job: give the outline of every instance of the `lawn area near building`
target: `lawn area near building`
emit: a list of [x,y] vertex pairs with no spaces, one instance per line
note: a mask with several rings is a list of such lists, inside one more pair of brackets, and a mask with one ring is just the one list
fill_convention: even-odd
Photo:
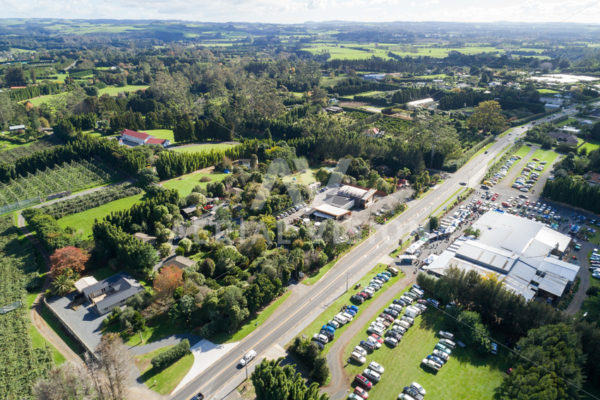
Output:
[[290,182],[308,185],[313,183],[317,181],[314,174],[315,171],[310,169],[306,169],[308,170],[287,175],[281,178],[284,183]]
[[[305,336],[309,338],[320,331],[321,327],[339,313],[342,306],[353,304],[350,299],[353,295],[360,291],[360,289],[353,289],[353,287],[349,287],[349,290],[330,304],[316,319],[301,332],[298,336]],[[379,296],[387,290],[396,282],[404,276],[401,271],[397,276],[393,277],[378,291],[374,295],[371,299],[367,300],[361,305],[356,305],[359,309],[358,315],[365,309]],[[365,288],[375,275],[386,270],[387,264],[378,264],[367,274],[359,281],[361,288]],[[354,322],[350,322],[336,330],[336,337],[340,337],[348,326]],[[325,347],[322,353],[326,355],[334,342],[330,342]]]
[[588,154],[592,151],[596,150],[600,148],[600,142],[592,141],[585,141],[585,143],[579,147],[578,146],[578,150],[582,150],[580,149],[584,148]]
[[122,87],[117,87],[109,86],[98,90],[98,97],[103,96],[101,95],[107,94],[110,96],[116,96],[120,93],[125,93],[134,92],[138,90],[144,90],[149,87],[146,85],[127,85]]
[[536,158],[540,161],[546,161],[546,167],[551,167],[555,161],[559,154],[552,150],[537,149],[532,155],[532,159]]
[[524,157],[530,152],[531,148],[530,146],[526,145],[522,145],[514,154],[522,158]]
[[170,143],[175,143],[174,135],[173,130],[169,129],[156,129],[152,130],[146,130],[142,131],[156,138],[162,139],[166,139],[170,141]]
[[[503,356],[481,355],[471,348],[456,348],[448,362],[435,374],[421,367],[421,360],[431,353],[439,339],[435,332],[445,328],[443,313],[431,308],[423,315],[416,318],[414,326],[409,329],[397,347],[393,350],[385,345],[367,356],[367,364],[360,366],[348,363],[345,367],[349,387],[356,374],[361,373],[369,362],[376,361],[386,369],[380,381],[370,390],[369,397],[374,399],[387,398],[395,398],[404,388],[413,382],[417,382],[427,390],[427,400],[466,399],[493,400],[496,388],[502,383],[504,372],[509,365]],[[364,334],[352,341],[344,353],[344,360],[348,359],[352,350],[366,335],[367,324]]]
[[191,353],[186,355],[171,365],[159,371],[154,370],[150,362],[152,358],[175,346],[167,346],[143,355],[135,357],[135,363],[141,374],[140,380],[149,388],[161,394],[166,395],[170,393],[185,376],[192,366],[194,361],[194,357]]
[[201,182],[200,180],[205,177],[210,178],[210,182],[221,181],[228,175],[224,173],[191,173],[180,177],[174,178],[170,180],[162,182],[162,186],[169,189],[176,189],[179,193],[182,198],[190,194],[195,186],[200,185],[204,187],[209,183],[207,182]]
[[226,150],[235,146],[236,144],[230,142],[226,143],[205,143],[201,144],[187,145],[173,148],[169,149],[172,151],[179,152],[202,153],[205,152],[214,151],[212,150],[219,151]]
[[69,215],[59,219],[58,222],[62,228],[67,228],[69,227],[81,233],[84,238],[91,236],[92,232],[92,227],[96,219],[100,220],[114,211],[118,211],[128,209],[134,204],[141,200],[143,194],[141,193],[136,195],[109,202],[100,206],[78,213]]

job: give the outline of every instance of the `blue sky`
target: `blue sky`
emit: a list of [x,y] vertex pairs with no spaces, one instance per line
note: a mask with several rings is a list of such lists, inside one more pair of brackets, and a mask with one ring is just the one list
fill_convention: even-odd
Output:
[[178,19],[192,21],[212,21],[216,22],[237,21],[283,23],[298,23],[308,21],[342,20],[368,22],[391,21],[433,21],[478,22],[512,21],[519,22],[561,22],[600,23],[600,0],[586,0],[167,0],[0,0],[0,17],[103,18],[126,19]]

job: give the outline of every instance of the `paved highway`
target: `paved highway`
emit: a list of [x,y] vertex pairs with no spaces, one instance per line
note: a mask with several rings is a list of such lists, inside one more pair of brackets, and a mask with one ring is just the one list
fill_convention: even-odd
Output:
[[[303,296],[290,296],[266,322],[191,382],[170,398],[176,400],[187,400],[200,391],[209,399],[221,399],[245,378],[245,371],[237,367],[238,362],[248,350],[253,349],[258,353],[257,360],[272,346],[276,344],[284,345],[314,319],[321,311],[324,305],[341,295],[345,290],[348,279],[351,286],[374,266],[377,261],[386,256],[397,247],[399,239],[417,228],[436,208],[442,204],[465,183],[472,187],[477,186],[494,158],[504,152],[515,140],[526,132],[534,122],[515,128],[511,133],[497,139],[487,152],[474,158],[423,198],[409,202],[407,210],[388,224],[383,226],[378,226],[375,233],[340,259],[332,269]],[[535,122],[545,122],[548,118],[553,119],[576,111],[571,108]]]

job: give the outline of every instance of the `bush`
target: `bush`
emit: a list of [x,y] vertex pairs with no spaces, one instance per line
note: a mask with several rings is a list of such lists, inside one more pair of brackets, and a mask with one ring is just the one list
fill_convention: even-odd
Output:
[[183,339],[181,342],[170,349],[152,358],[151,363],[153,368],[157,370],[163,369],[167,367],[184,356],[190,353],[190,345],[188,339]]

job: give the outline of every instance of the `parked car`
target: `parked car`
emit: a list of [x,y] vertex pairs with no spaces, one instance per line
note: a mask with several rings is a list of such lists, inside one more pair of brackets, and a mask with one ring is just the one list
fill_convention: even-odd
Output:
[[374,351],[376,347],[375,344],[375,343],[364,340],[362,340],[359,345],[365,349],[365,350],[370,352]]
[[412,382],[410,386],[416,389],[420,394],[424,396],[426,395],[426,391],[421,385],[416,382]]
[[403,316],[402,316],[401,320],[406,322],[410,324],[412,326],[414,323],[414,319],[405,315]]
[[363,399],[367,399],[369,396],[368,392],[361,387],[360,386],[356,386],[358,387],[355,387],[354,394],[355,394],[359,396]]
[[432,354],[427,356],[428,359],[431,359],[441,365],[444,365],[446,361]]
[[451,350],[440,343],[439,343],[435,345],[435,349],[436,349],[447,354],[447,355],[451,355]]
[[400,400],[416,400],[413,397],[405,393],[400,393],[397,399]]
[[405,388],[404,386],[403,392],[409,395],[417,400],[422,400],[424,396],[415,388],[411,386],[406,386]]
[[456,347],[456,343],[451,340],[443,338],[438,341],[445,346],[451,349],[453,349]]
[[429,368],[437,372],[441,367],[441,365],[440,365],[434,361],[426,358],[424,358],[421,364],[425,367]]
[[362,355],[362,356],[366,356],[368,354],[366,350],[363,347],[359,346],[355,346],[355,348],[353,350],[354,353],[358,353]]
[[381,375],[382,374],[384,373],[384,367],[378,363],[374,361],[373,361],[369,363],[369,368],[374,371]]
[[367,378],[360,374],[357,374],[354,380],[356,384],[367,390],[369,390],[372,388],[372,384]]
[[380,381],[381,377],[382,376],[378,373],[374,371],[369,368],[366,368],[363,372],[362,376],[363,375],[364,376],[372,382],[377,383]]
[[398,339],[392,336],[389,336],[385,338],[384,343],[390,347],[395,348],[398,344]]
[[439,301],[432,298],[428,298],[427,301],[430,305],[431,304],[437,308],[439,308],[440,304]]
[[497,343],[493,342],[491,344],[491,348],[490,353],[494,355],[496,355],[498,351],[498,347]]
[[350,357],[350,359],[361,365],[365,363],[366,361],[366,360],[365,356],[355,352],[353,352]]
[[251,350],[247,352],[240,361],[239,364],[242,366],[244,366],[256,357],[256,352],[255,350]]
[[451,340],[455,339],[454,338],[454,334],[451,333],[446,331],[439,331],[438,334],[438,336]]
[[326,335],[318,333],[315,333],[313,336],[313,340],[316,341],[318,341],[324,344],[326,344],[329,342],[329,338]]
[[335,328],[336,329],[337,329],[341,326],[340,325],[338,322],[334,320],[330,320],[327,324]]
[[432,354],[441,359],[445,361],[447,361],[448,360],[450,356],[446,353],[440,350],[434,349],[432,352]]

